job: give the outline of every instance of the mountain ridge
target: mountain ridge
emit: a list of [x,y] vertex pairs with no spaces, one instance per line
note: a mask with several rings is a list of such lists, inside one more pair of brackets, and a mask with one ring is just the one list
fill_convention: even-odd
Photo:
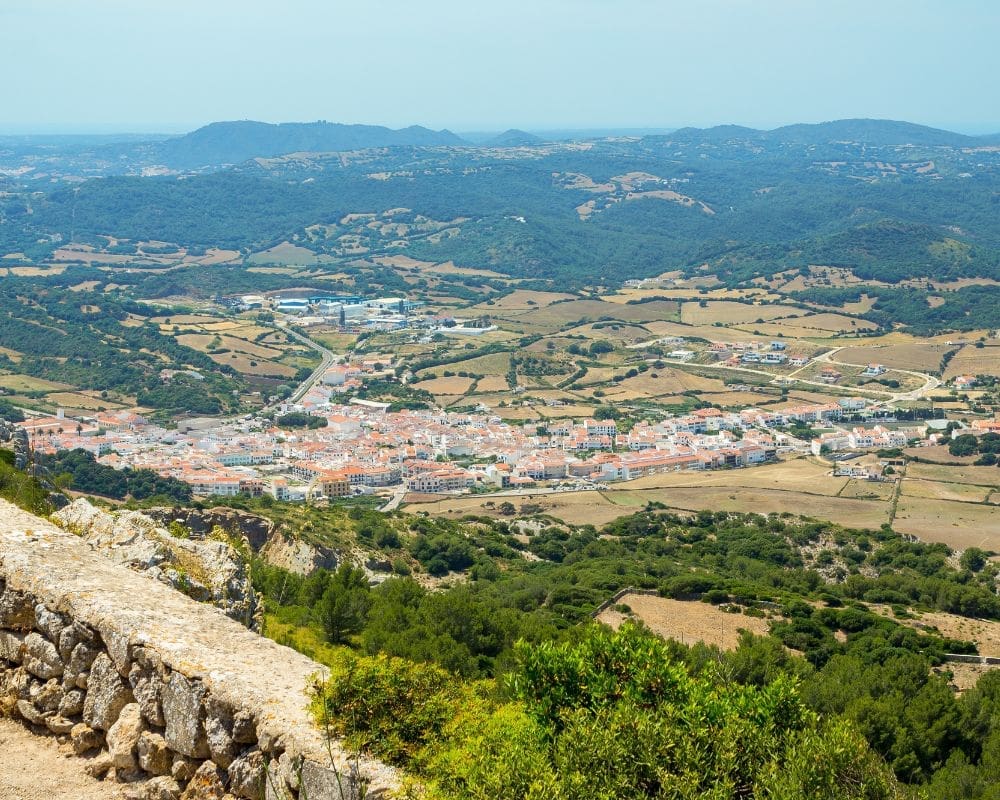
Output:
[[436,131],[417,125],[394,130],[383,126],[336,123],[321,121],[306,123],[291,122],[274,124],[249,120],[215,122],[164,142],[158,147],[163,161],[168,167],[188,169],[211,165],[242,163],[251,159],[279,156],[295,152],[326,152],[395,146],[452,146],[469,144],[448,130]]
[[743,139],[763,142],[805,144],[825,144],[838,141],[848,141],[874,145],[901,145],[905,144],[939,146],[987,146],[1000,143],[1000,133],[974,136],[904,121],[866,118],[848,118],[815,123],[797,123],[770,129],[759,129],[736,125],[721,125],[705,128],[685,127],[666,135],[654,137],[659,140],[690,142],[701,140],[715,143]]

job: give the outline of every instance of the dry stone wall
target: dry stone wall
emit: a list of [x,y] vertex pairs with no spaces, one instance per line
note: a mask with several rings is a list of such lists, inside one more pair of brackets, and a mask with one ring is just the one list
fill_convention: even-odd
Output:
[[126,795],[137,800],[347,800],[387,797],[397,785],[397,774],[375,760],[353,758],[336,743],[327,743],[308,714],[309,694],[322,667],[298,653],[254,634],[213,607],[196,602],[165,585],[105,559],[78,537],[0,500],[0,712],[20,717],[38,732],[62,737],[86,763],[92,775],[126,784]]

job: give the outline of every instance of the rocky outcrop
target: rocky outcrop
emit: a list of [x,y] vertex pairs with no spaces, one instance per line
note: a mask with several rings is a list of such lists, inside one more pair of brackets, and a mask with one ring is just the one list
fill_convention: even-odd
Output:
[[350,756],[337,742],[328,743],[312,721],[307,708],[311,689],[322,668],[302,655],[256,635],[211,606],[197,602],[96,553],[83,539],[0,500],[0,711],[21,717],[37,731],[57,735],[79,755],[85,755],[89,774],[127,784],[125,795],[136,800],[227,798],[246,800],[333,800],[384,797],[399,785],[395,772],[375,760]]
[[172,586],[195,600],[216,605],[232,618],[250,627],[255,625],[259,602],[251,584],[248,563],[229,542],[213,539],[196,540],[179,538],[145,514],[137,511],[109,512],[96,508],[82,497],[55,513],[52,518],[62,526],[85,539],[92,548],[114,561]]
[[0,443],[9,443],[14,453],[14,466],[20,470],[26,469],[31,459],[29,440],[25,430],[6,420],[0,419]]
[[201,539],[215,530],[222,530],[238,539],[245,538],[254,551],[259,552],[268,563],[298,574],[307,575],[320,568],[335,570],[341,561],[340,554],[329,547],[313,544],[282,531],[273,521],[262,516],[222,506],[206,510],[178,508],[153,508],[144,512],[163,526],[178,525],[190,531],[192,538]]
[[166,527],[175,522],[190,531],[193,538],[199,539],[204,538],[215,529],[220,529],[237,539],[246,538],[253,551],[259,551],[275,533],[276,527],[273,521],[265,517],[240,510],[223,507],[217,507],[202,510],[179,507],[170,508],[159,507],[149,509],[144,512],[162,526]]
[[337,570],[340,560],[335,552],[328,548],[317,547],[303,540],[276,532],[261,550],[261,555],[271,564],[301,575],[308,575],[318,568]]

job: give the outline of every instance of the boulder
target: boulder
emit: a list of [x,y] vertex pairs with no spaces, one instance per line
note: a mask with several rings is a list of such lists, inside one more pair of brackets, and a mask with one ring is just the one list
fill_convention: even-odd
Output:
[[218,766],[211,761],[205,761],[197,770],[181,796],[181,800],[223,800],[226,793],[226,775]]
[[140,767],[145,771],[155,775],[170,775],[172,770],[173,756],[168,747],[164,738],[160,734],[146,730],[140,734],[137,744],[137,754]]
[[75,725],[73,721],[57,714],[47,718],[45,724],[49,731],[55,735],[62,736],[70,734]]
[[51,679],[44,684],[32,688],[30,695],[32,701],[41,711],[53,712],[57,710],[65,697],[65,693],[59,681],[55,679]]
[[136,755],[137,744],[144,729],[143,722],[139,706],[135,703],[131,703],[123,707],[116,721],[107,732],[107,744],[115,770],[134,771],[138,766]]
[[100,734],[84,723],[78,723],[71,728],[70,735],[70,739],[73,750],[77,755],[81,755],[90,751],[98,749],[102,746],[102,740]]
[[51,611],[43,604],[36,604],[35,609],[36,627],[43,632],[48,639],[54,643],[58,643],[62,631],[66,626],[66,621],[63,616],[55,612]]
[[6,631],[0,631],[0,661],[5,661],[15,664],[21,664],[23,660],[24,644],[25,634],[21,633]]
[[84,706],[85,696],[83,691],[79,689],[72,689],[64,693],[57,709],[59,714],[66,717],[74,717],[82,714]]
[[230,781],[230,793],[245,800],[265,800],[265,758],[259,749],[253,748],[242,755],[231,763],[228,769]]
[[224,769],[228,768],[236,754],[236,745],[233,735],[233,718],[230,710],[209,696],[206,706],[205,728],[206,736],[212,760]]
[[34,628],[35,616],[33,605],[25,594],[5,587],[0,593],[0,628],[18,631],[30,631]]
[[174,754],[172,761],[170,773],[174,779],[183,782],[189,781],[194,775],[199,765],[196,760],[180,754]]
[[168,776],[161,776],[150,779],[139,785],[125,789],[124,794],[126,800],[179,800],[182,790],[178,783],[172,778]]
[[94,660],[89,676],[83,712],[83,720],[92,727],[106,731],[113,725],[124,707],[135,701],[131,690],[106,654],[102,653]]
[[203,722],[203,703],[206,691],[202,682],[191,681],[174,671],[162,691],[162,707],[166,728],[164,736],[169,747],[176,752],[194,758],[207,758],[210,754]]
[[91,758],[84,768],[87,773],[98,780],[103,779],[111,770],[113,765],[110,755],[106,753],[100,753]]
[[52,712],[43,712],[36,708],[30,700],[17,700],[16,706],[16,710],[21,717],[32,725],[44,726],[46,722],[47,717],[52,715]]
[[37,632],[32,632],[25,637],[23,663],[26,669],[32,674],[44,680],[61,676],[64,670],[64,666],[55,645]]

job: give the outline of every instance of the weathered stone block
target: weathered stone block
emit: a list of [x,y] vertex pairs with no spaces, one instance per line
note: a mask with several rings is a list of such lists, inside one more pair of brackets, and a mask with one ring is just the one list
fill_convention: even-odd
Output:
[[364,795],[355,770],[349,767],[339,772],[331,767],[307,760],[302,765],[300,794],[304,793],[307,798],[323,798],[330,797],[339,800],[360,800]]
[[16,704],[16,709],[19,715],[28,722],[34,725],[44,725],[48,716],[51,716],[51,712],[43,712],[38,709],[28,700],[18,700]]
[[256,722],[253,716],[249,711],[243,710],[239,710],[234,714],[233,719],[232,735],[235,742],[242,744],[253,744],[257,742]]
[[137,743],[137,754],[140,767],[144,770],[154,775],[171,775],[173,755],[167,746],[165,739],[159,734],[147,730],[142,732]]
[[106,731],[114,724],[123,708],[134,700],[131,690],[117,671],[109,657],[102,653],[94,660],[89,677],[83,712],[83,721],[95,728]]
[[196,760],[180,754],[174,754],[170,772],[171,776],[176,780],[183,782],[189,781],[194,775],[199,765]]
[[104,778],[112,768],[111,756],[106,753],[100,753],[89,760],[85,767],[86,773],[99,780]]
[[71,689],[65,693],[59,704],[58,709],[59,714],[66,717],[72,717],[80,715],[83,711],[85,696],[84,692],[79,689]]
[[77,621],[73,621],[65,626],[60,633],[58,641],[58,648],[62,659],[68,664],[71,654],[76,645],[82,642],[92,643],[96,637],[95,633],[85,625]]
[[138,763],[136,756],[136,748],[141,734],[144,728],[139,706],[135,703],[130,703],[122,708],[117,720],[108,731],[107,736],[108,749],[112,758],[112,762],[116,770],[124,770],[129,771],[137,769]]
[[71,651],[70,659],[67,665],[67,670],[75,674],[79,674],[84,673],[90,670],[93,663],[100,651],[97,648],[86,642],[78,642]]
[[221,767],[225,769],[231,764],[236,754],[236,745],[232,734],[233,726],[233,721],[230,710],[209,696],[206,705],[205,730],[212,760]]
[[213,761],[205,761],[197,770],[181,796],[181,800],[223,800],[226,793],[226,774]]
[[227,769],[230,781],[229,789],[231,794],[246,800],[265,800],[265,762],[263,752],[255,748],[248,751],[232,762]]
[[25,634],[8,631],[0,631],[0,661],[5,661],[16,664],[21,664],[23,660],[24,644]]
[[100,634],[109,655],[119,673],[123,677],[127,677],[131,665],[129,632],[120,630],[109,623],[98,628]]
[[32,632],[25,637],[23,663],[29,672],[44,680],[61,676],[64,670],[64,665],[60,658],[55,645],[36,632]]
[[124,791],[126,800],[179,800],[182,790],[178,783],[169,776],[161,776],[149,780],[135,787],[130,787]]
[[71,728],[70,735],[70,739],[74,753],[80,755],[100,748],[102,744],[102,740],[100,734],[84,723],[78,723]]
[[35,618],[33,603],[27,595],[6,587],[0,594],[0,628],[4,628],[19,631],[30,631],[34,628]]
[[189,680],[175,671],[162,690],[162,708],[166,727],[164,735],[168,745],[174,751],[193,758],[207,758],[210,754],[203,722],[203,702],[207,691],[201,682]]
[[161,696],[163,685],[158,674],[135,663],[131,667],[128,677],[133,693],[141,709],[144,718],[153,725],[164,726],[165,722],[162,709]]
[[31,692],[31,700],[37,707],[43,711],[56,711],[59,707],[66,693],[57,679],[51,679],[44,684],[33,688]]
[[45,725],[51,733],[61,736],[70,734],[75,725],[73,721],[62,716],[57,713],[52,716],[47,718]]
[[66,626],[66,620],[61,614],[51,611],[44,604],[40,603],[35,605],[34,610],[36,622],[36,627],[43,632],[50,641],[56,645],[59,641],[60,635],[62,631]]

